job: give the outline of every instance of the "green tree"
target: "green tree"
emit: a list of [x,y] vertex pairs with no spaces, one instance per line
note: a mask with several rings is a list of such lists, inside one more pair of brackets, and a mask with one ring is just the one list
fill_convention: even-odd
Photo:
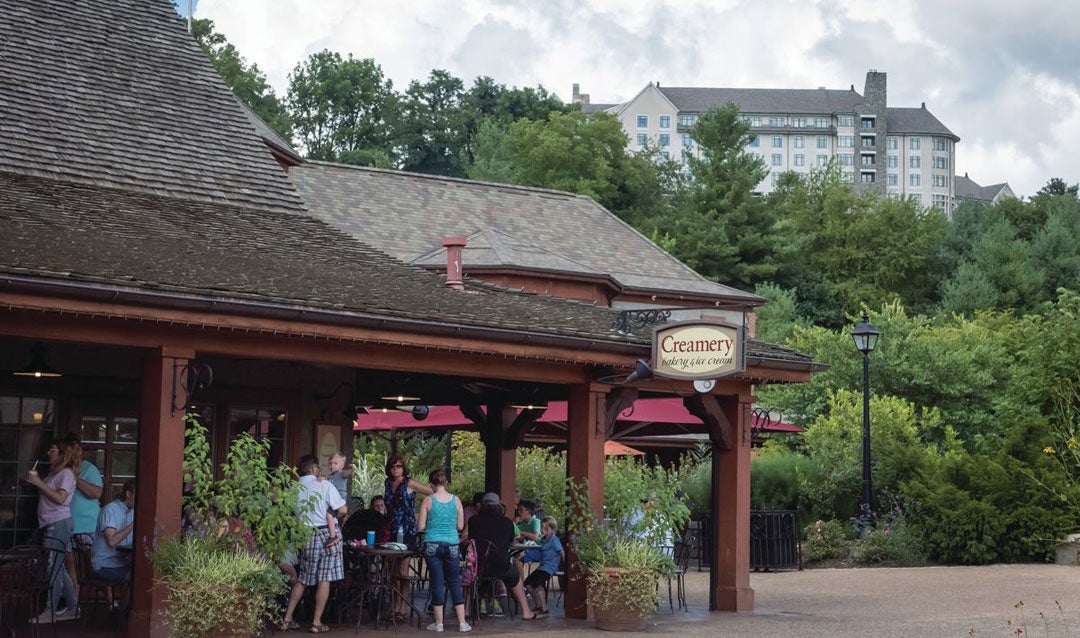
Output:
[[753,137],[735,105],[730,104],[701,113],[691,133],[701,156],[688,156],[690,180],[686,196],[678,211],[672,234],[675,241],[675,255],[703,275],[737,287],[752,288],[756,283],[770,279],[778,271],[773,254],[776,236],[775,215],[755,193],[758,185],[768,174],[764,161],[746,150]]
[[467,174],[461,157],[468,155],[470,117],[464,105],[465,91],[462,81],[443,70],[433,70],[426,82],[413,81],[409,86],[401,103],[401,110],[396,137],[403,170],[456,177],[463,177]]
[[295,67],[289,78],[288,106],[296,132],[309,158],[327,161],[346,160],[379,163],[386,158],[394,158],[394,127],[398,112],[399,96],[394,92],[391,81],[385,78],[380,67],[371,59],[342,58],[338,53],[326,50],[312,54],[306,61]]
[[234,95],[264,121],[287,143],[292,144],[292,122],[284,105],[267,81],[265,76],[255,64],[249,64],[223,35],[215,31],[213,22],[208,19],[194,19],[191,24],[192,35],[212,64]]

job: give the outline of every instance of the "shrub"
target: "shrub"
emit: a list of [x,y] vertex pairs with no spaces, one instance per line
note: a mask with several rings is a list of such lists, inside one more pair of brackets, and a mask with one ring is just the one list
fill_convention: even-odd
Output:
[[803,556],[806,561],[811,562],[843,557],[847,554],[847,550],[845,541],[844,526],[838,521],[834,520],[826,521],[819,520],[805,527],[804,532],[806,540],[803,546]]
[[781,450],[761,455],[752,461],[751,470],[751,508],[758,509],[798,510],[804,520],[816,520],[821,518],[834,516],[834,511],[817,508],[809,496],[808,490],[810,486],[821,482],[823,475],[820,465],[805,455],[785,450]]
[[876,529],[869,532],[866,537],[856,541],[851,550],[851,557],[857,564],[874,564],[894,560],[895,556],[889,542],[889,533],[883,529]]

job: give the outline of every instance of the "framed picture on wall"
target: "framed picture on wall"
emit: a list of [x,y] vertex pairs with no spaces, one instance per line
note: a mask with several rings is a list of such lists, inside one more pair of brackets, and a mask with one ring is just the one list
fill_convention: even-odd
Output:
[[340,451],[341,443],[341,434],[342,426],[335,424],[327,424],[317,423],[315,435],[315,452],[318,457],[320,464],[321,473],[325,475],[329,473],[330,461],[330,457],[336,452]]

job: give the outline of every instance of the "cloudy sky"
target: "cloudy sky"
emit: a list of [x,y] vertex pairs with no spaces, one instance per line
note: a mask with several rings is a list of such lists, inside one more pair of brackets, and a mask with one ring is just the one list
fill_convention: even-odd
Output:
[[398,89],[440,67],[467,81],[483,74],[510,86],[542,86],[568,100],[574,82],[597,103],[627,100],[651,80],[669,86],[694,86],[845,89],[853,83],[861,93],[867,69],[888,72],[889,106],[917,106],[922,102],[959,137],[956,170],[985,185],[1007,180],[1020,195],[1031,195],[1052,176],[1080,182],[1080,153],[1069,151],[1068,142],[1080,144],[1080,3],[1072,0],[801,0],[298,0],[198,0],[195,16],[214,20],[220,32],[263,70],[280,95],[285,93],[289,71],[310,54],[325,48],[375,60]]

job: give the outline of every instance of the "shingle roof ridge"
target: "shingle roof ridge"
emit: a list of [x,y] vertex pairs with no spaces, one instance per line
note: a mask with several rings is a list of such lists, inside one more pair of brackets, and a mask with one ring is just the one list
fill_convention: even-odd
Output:
[[588,196],[560,190],[507,183],[437,175],[393,169],[359,166],[348,164],[318,160],[305,160],[305,164],[326,166],[395,176],[403,178],[416,178],[470,185],[492,187],[562,196],[569,198],[593,200]]

